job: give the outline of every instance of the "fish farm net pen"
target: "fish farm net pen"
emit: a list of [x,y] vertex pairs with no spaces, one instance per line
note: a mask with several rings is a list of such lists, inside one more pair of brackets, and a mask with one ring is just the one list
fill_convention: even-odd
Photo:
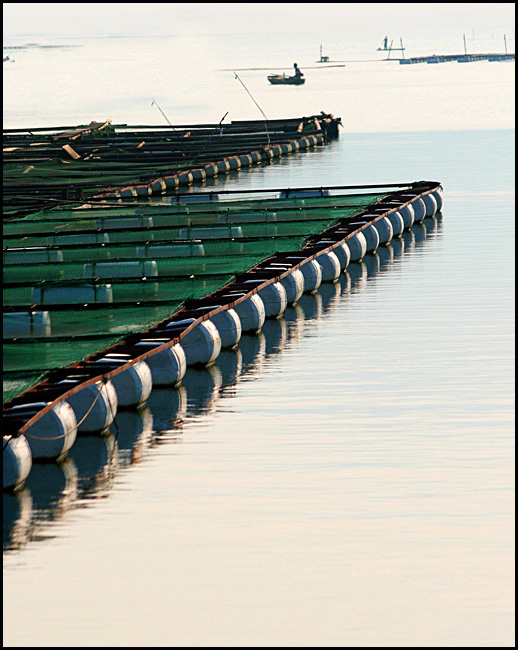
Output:
[[[324,211],[321,219],[307,221],[302,219],[282,221],[282,210],[277,211],[278,222],[249,224],[239,220],[251,215],[244,209],[236,215],[242,231],[240,238],[203,239],[203,256],[174,257],[174,249],[167,250],[165,258],[156,257],[157,246],[170,242],[180,235],[180,230],[162,230],[160,226],[152,231],[157,241],[153,243],[147,230],[119,233],[126,241],[113,242],[114,233],[105,229],[108,241],[103,245],[72,244],[31,247],[26,234],[17,243],[23,247],[4,250],[4,315],[41,310],[49,315],[51,336],[43,336],[34,329],[20,345],[21,336],[4,333],[10,340],[4,342],[4,361],[8,383],[13,371],[34,372],[41,370],[41,358],[49,368],[77,361],[130,333],[140,331],[161,321],[179,309],[186,300],[199,299],[229,283],[236,274],[242,273],[275,252],[299,249],[310,235],[320,232],[338,219],[353,216],[383,195],[348,196],[348,208]],[[143,281],[144,269],[139,270],[139,277],[117,277],[121,264],[139,262],[145,250],[154,264],[154,272]],[[103,278],[84,278],[85,266],[98,259],[108,264]],[[31,254],[39,255],[40,249],[43,254],[60,253],[60,261],[48,264],[48,259],[35,258],[37,263],[28,263],[23,256]],[[24,224],[22,219],[9,222],[9,237],[15,235],[14,229]],[[98,301],[103,291],[110,302],[95,302],[95,293],[88,293],[97,291]],[[42,235],[44,241],[54,225],[49,222]],[[39,216],[54,216],[57,211],[48,211]],[[203,206],[204,211],[213,208],[218,212],[219,206]],[[328,204],[327,198],[310,199]],[[292,199],[278,201],[278,208]],[[7,390],[4,397],[12,397],[12,390]],[[188,242],[190,252],[198,251]],[[140,253],[135,246],[146,246]],[[207,225],[205,232],[209,234],[212,226]],[[26,387],[30,386],[31,380],[28,376]],[[162,231],[168,233],[168,237],[161,236]],[[15,258],[5,258],[12,253]]]
[[[236,200],[230,211],[216,201],[192,206],[187,228],[181,211],[186,207],[175,203],[165,207],[179,227],[159,225],[147,228],[110,231],[105,222],[97,229],[104,237],[102,245],[85,243],[85,221],[79,218],[71,222],[76,229],[48,237],[49,232],[59,232],[70,208],[42,211],[27,221],[41,225],[41,242],[30,240],[23,233],[24,218],[9,223],[9,237],[21,246],[5,250],[4,322],[11,329],[4,333],[4,411],[32,399],[38,403],[46,394],[48,404],[61,400],[65,387],[78,382],[77,391],[87,390],[92,375],[101,375],[95,359],[111,350],[123,352],[118,372],[182,342],[187,356],[197,353],[189,336],[203,322],[207,328],[217,313],[237,309],[245,327],[249,327],[244,305],[271,295],[275,284],[302,271],[308,292],[316,281],[310,274],[319,271],[325,281],[331,281],[342,268],[393,237],[412,225],[413,219],[435,214],[442,204],[439,183],[419,181],[412,184],[390,184],[401,189],[382,193],[331,195],[328,188],[304,189],[298,194],[283,190],[277,199]],[[239,226],[220,225],[218,219],[230,215]],[[259,216],[268,214],[276,219],[257,222]],[[61,212],[62,221],[44,220]],[[18,420],[16,409],[9,416],[12,425]],[[199,239],[184,240],[195,233],[207,235]],[[272,314],[271,297],[263,304]],[[119,211],[111,222],[121,225]],[[131,252],[135,259],[120,261]],[[91,215],[90,208],[77,211]],[[56,240],[69,243],[56,247]]]

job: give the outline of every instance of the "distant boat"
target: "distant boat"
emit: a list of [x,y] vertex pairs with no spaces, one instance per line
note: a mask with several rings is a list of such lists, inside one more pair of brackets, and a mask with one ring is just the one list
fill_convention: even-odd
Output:
[[10,57],[8,56],[4,56],[3,58],[3,62],[9,61],[10,59]]
[[305,83],[305,80],[303,76],[287,76],[285,74],[281,75],[268,75],[268,80],[271,84],[276,85],[301,85]]
[[287,77],[284,72],[283,75],[269,75],[268,79],[271,84],[294,85],[300,85],[305,83],[305,80],[303,74],[298,67],[297,63],[293,63],[295,75]]

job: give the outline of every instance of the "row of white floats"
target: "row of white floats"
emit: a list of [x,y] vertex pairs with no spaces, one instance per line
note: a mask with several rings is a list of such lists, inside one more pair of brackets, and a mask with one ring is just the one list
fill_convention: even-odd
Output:
[[[235,348],[244,332],[260,332],[266,318],[280,318],[288,305],[296,303],[304,292],[316,292],[322,282],[335,282],[350,262],[360,261],[367,253],[374,253],[379,246],[387,244],[406,229],[439,211],[442,207],[442,197],[439,189],[424,195],[402,195],[405,205],[380,208],[382,214],[393,207],[399,208],[370,224],[364,218],[380,217],[375,209],[350,225],[358,225],[358,230],[343,243],[321,239],[318,244],[330,243],[327,251],[316,255],[315,259],[307,259],[303,252],[261,268],[265,271],[277,271],[279,276],[291,269],[289,273],[277,281],[264,285],[264,280],[247,280],[239,287],[222,294],[234,307],[225,308],[198,322],[196,318],[172,321],[165,327],[164,338],[141,338],[135,346],[143,351],[135,363],[128,355],[109,351],[94,363],[103,377],[59,402],[18,437],[4,437],[4,489],[16,489],[22,485],[30,472],[32,460],[49,460],[63,457],[72,446],[78,433],[89,433],[106,430],[112,424],[118,408],[137,408],[146,402],[154,385],[180,385],[188,366],[211,365],[218,357],[222,348]],[[46,401],[12,407],[8,412],[14,416],[26,416],[27,420],[47,406]],[[64,393],[78,383],[71,369],[70,376],[59,381]],[[168,343],[179,336],[180,343]],[[257,286],[257,293],[249,293]]]

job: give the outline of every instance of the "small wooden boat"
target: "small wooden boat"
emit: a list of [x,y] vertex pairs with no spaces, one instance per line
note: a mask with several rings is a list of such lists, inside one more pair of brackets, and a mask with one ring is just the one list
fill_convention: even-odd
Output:
[[271,84],[278,85],[301,85],[305,83],[305,80],[303,76],[287,76],[285,74],[281,75],[268,75],[268,80]]

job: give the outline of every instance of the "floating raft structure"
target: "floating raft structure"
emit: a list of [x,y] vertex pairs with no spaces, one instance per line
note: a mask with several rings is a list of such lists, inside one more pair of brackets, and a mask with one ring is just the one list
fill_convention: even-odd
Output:
[[70,200],[82,200],[94,197],[119,198],[149,197],[177,190],[252,165],[268,163],[273,159],[325,145],[339,135],[340,119],[323,112],[318,115],[265,121],[254,120],[215,124],[151,126],[112,125],[111,120],[78,127],[7,129],[3,131],[3,195],[4,219],[10,215],[20,216]]
[[399,59],[399,63],[405,65],[423,63],[433,64],[440,63],[451,62],[466,63],[485,60],[490,62],[501,61],[515,61],[515,53],[509,54],[508,53],[502,54],[465,54],[437,55],[432,55],[419,57],[403,58]]
[[305,292],[316,292],[322,282],[335,282],[351,262],[358,261],[442,208],[442,194],[439,182],[420,182],[394,185],[263,190],[265,197],[246,189],[174,196],[169,204],[87,204],[57,208],[11,220],[5,224],[4,277],[4,489],[18,489],[23,483],[33,462],[64,458],[78,435],[108,430],[119,409],[138,409],[146,402],[153,386],[179,386],[188,366],[211,366],[223,349],[238,346],[243,333],[258,333],[269,318],[277,318]]
[[34,462],[25,486],[12,492],[4,491],[4,517],[3,536],[4,552],[21,548],[30,541],[47,538],[45,530],[49,524],[53,526],[68,512],[93,498],[108,497],[119,474],[127,468],[153,457],[158,445],[169,444],[180,437],[188,420],[213,414],[226,398],[239,393],[240,385],[276,358],[282,360],[283,351],[294,349],[307,333],[306,326],[328,316],[340,308],[340,304],[365,291],[370,284],[398,269],[441,231],[442,213],[414,225],[399,238],[393,238],[389,245],[378,247],[375,254],[367,254],[360,263],[351,263],[335,282],[323,282],[315,292],[303,294],[295,305],[289,305],[281,318],[267,318],[259,334],[243,334],[235,348],[222,350],[215,362],[208,367],[189,367],[179,387],[155,386],[145,404],[141,408],[125,409],[119,407],[114,422],[103,434],[80,435],[64,458],[51,462]]

